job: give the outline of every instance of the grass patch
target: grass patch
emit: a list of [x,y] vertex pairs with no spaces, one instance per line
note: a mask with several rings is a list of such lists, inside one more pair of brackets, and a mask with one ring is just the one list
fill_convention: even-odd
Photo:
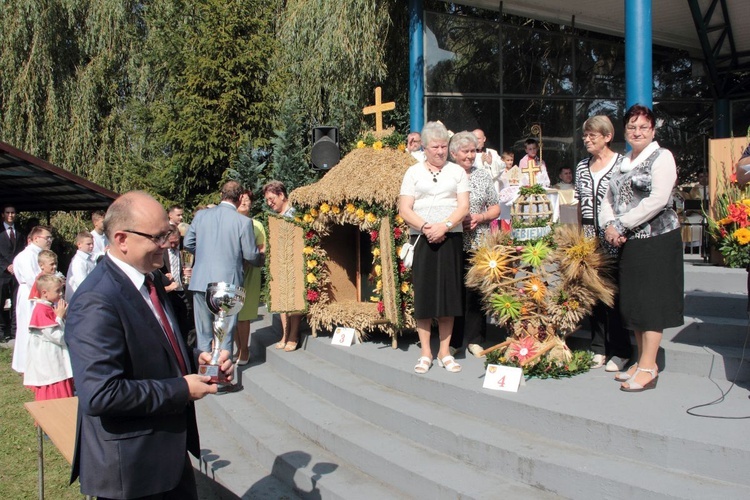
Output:
[[[23,406],[25,402],[34,401],[33,393],[22,386],[22,378],[11,367],[12,349],[0,348],[0,456],[0,499],[26,499],[38,497],[37,437],[32,418]],[[69,487],[70,466],[51,441],[47,440],[44,443],[44,460],[45,494],[47,498],[58,499],[81,499],[78,481]]]

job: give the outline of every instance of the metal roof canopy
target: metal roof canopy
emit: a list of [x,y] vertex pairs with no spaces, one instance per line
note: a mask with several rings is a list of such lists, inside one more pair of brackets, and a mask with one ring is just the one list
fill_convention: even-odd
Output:
[[94,183],[0,141],[0,204],[13,206],[19,211],[85,211],[105,209],[120,195]]
[[[705,62],[715,98],[727,98],[750,93],[750,38],[750,10],[746,0],[653,0],[652,9],[653,43],[664,46],[688,51],[692,56]],[[575,27],[623,37],[625,20],[624,5],[626,0],[571,0],[564,2],[552,0],[452,0],[456,3],[516,15],[570,26],[574,19]]]

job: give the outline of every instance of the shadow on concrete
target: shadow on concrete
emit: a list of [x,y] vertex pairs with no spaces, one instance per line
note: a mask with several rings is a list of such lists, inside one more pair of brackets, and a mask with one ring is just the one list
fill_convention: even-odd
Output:
[[279,498],[275,491],[279,481],[286,485],[291,485],[300,498],[313,500],[323,498],[317,484],[323,476],[334,472],[339,467],[336,463],[320,462],[313,465],[308,483],[304,476],[300,475],[295,479],[296,471],[306,469],[312,460],[310,454],[302,451],[294,451],[284,453],[276,457],[270,474],[253,484],[243,495],[242,499],[256,499]]

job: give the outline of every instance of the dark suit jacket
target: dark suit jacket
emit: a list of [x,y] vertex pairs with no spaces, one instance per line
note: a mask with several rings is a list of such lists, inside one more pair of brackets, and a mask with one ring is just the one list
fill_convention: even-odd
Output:
[[0,283],[4,283],[9,281],[14,278],[13,274],[7,272],[7,268],[13,263],[13,259],[26,247],[26,235],[20,231],[15,226],[16,232],[16,236],[15,247],[11,242],[3,223],[0,221]]
[[[128,498],[146,496],[173,489],[179,482],[186,459],[186,449],[197,457],[200,449],[193,403],[189,401],[188,385],[181,376],[175,355],[159,323],[142,296],[129,279],[106,255],[101,262],[81,285],[72,299],[67,316],[65,338],[69,348],[79,403],[75,454],[72,469],[71,482],[80,475],[81,493],[88,495],[115,498]],[[196,371],[198,351],[187,352],[178,330],[175,332],[190,372]],[[159,280],[154,280],[165,309],[174,318],[171,306]]]

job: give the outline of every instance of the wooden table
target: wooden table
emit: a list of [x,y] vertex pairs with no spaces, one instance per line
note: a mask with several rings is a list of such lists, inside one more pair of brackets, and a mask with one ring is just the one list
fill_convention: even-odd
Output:
[[37,423],[38,451],[38,476],[39,496],[40,500],[44,500],[44,474],[43,451],[44,434],[46,434],[68,462],[72,463],[75,446],[77,410],[78,402],[77,397],[41,401],[27,402],[24,406]]

